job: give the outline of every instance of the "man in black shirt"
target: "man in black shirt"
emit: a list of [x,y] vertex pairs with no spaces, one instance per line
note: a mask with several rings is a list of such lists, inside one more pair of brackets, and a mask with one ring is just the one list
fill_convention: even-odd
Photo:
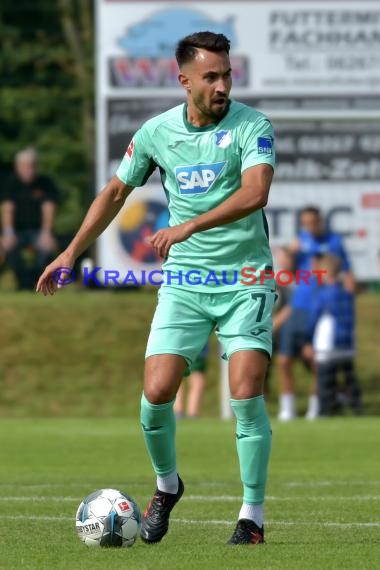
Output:
[[2,197],[2,245],[5,252],[8,265],[14,270],[21,289],[33,289],[40,271],[51,261],[57,250],[57,244],[52,232],[58,196],[57,190],[54,184],[48,177],[38,174],[37,169],[37,155],[34,149],[26,149],[17,153],[15,161],[15,173],[10,176],[5,185]]

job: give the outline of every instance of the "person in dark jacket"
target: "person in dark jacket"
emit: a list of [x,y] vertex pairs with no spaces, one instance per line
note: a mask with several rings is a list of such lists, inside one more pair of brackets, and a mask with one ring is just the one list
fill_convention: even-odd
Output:
[[2,220],[2,234],[1,245],[6,257],[6,261],[16,275],[20,289],[31,289],[35,287],[38,276],[46,265],[51,261],[57,251],[57,243],[53,233],[53,227],[58,199],[58,193],[55,185],[50,178],[38,173],[38,158],[35,150],[30,148],[18,152],[15,158],[15,172],[8,178],[3,189],[1,214]]

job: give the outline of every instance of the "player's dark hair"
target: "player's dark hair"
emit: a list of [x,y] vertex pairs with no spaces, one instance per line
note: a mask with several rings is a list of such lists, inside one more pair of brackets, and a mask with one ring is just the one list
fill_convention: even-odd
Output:
[[230,41],[224,34],[218,34],[208,31],[202,31],[186,36],[178,42],[175,54],[179,67],[193,60],[197,53],[197,49],[203,49],[207,51],[219,53],[222,52],[229,54],[230,46]]
[[307,213],[315,215],[317,217],[321,218],[321,212],[319,208],[315,206],[309,205],[305,207],[300,211],[300,215]]

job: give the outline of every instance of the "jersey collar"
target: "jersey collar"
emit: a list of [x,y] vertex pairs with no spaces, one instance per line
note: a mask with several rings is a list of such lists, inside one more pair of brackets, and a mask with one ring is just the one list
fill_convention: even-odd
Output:
[[184,103],[183,110],[183,121],[186,128],[189,132],[205,132],[210,131],[215,129],[215,127],[219,125],[221,121],[225,118],[229,111],[231,103],[231,100],[229,100],[226,110],[223,116],[219,120],[218,122],[214,123],[201,127],[195,126],[190,123],[187,118],[187,111],[188,107],[187,103]]

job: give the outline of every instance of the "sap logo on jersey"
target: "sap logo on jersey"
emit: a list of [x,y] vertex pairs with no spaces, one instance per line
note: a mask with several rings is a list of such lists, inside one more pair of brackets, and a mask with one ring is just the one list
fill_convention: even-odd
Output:
[[208,192],[218,178],[225,167],[226,161],[210,164],[206,164],[186,166],[180,166],[175,168],[175,173],[179,188],[180,194],[185,195],[199,194]]

